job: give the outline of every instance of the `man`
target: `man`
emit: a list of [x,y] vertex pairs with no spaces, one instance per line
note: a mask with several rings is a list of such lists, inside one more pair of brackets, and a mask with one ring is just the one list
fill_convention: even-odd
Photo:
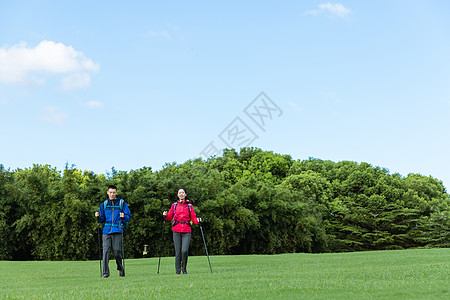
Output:
[[99,211],[95,212],[95,217],[97,217],[99,223],[105,223],[103,230],[103,273],[102,278],[108,278],[110,274],[109,267],[109,261],[111,245],[116,260],[117,268],[121,277],[125,277],[125,271],[122,262],[122,255],[121,251],[123,240],[123,233],[125,224],[129,222],[131,218],[131,214],[127,204],[123,199],[117,197],[117,187],[113,185],[110,185],[107,191],[108,199],[100,205]]

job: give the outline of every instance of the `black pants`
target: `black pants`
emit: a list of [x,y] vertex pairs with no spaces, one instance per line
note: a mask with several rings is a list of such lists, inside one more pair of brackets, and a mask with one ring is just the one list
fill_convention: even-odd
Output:
[[123,270],[122,259],[122,250],[121,252],[122,244],[122,233],[114,233],[110,234],[103,234],[103,276],[110,276],[109,265],[110,252],[111,246],[114,254],[117,266],[117,270]]
[[188,255],[189,246],[191,238],[191,233],[187,233],[173,232],[173,238],[175,250],[175,265],[176,273],[181,273],[181,270],[186,270]]

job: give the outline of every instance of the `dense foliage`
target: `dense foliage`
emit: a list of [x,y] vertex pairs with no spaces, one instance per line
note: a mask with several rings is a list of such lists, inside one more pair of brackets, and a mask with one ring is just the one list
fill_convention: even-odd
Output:
[[[157,256],[161,248],[162,255],[173,255],[170,227],[167,221],[162,239],[162,209],[168,209],[175,200],[177,187],[185,187],[198,215],[204,219],[203,226],[210,254],[265,254],[295,252],[332,252],[450,246],[450,198],[440,180],[412,173],[403,178],[400,174],[390,174],[387,169],[349,161],[335,162],[316,159],[294,160],[289,156],[253,148],[242,148],[239,153],[234,150],[225,150],[222,156],[206,160],[190,160],[182,164],[167,164],[159,171],[153,172],[150,168],[128,171],[119,171],[112,169],[111,173],[99,175],[89,171],[81,171],[70,165],[61,172],[47,165],[35,165],[31,168],[9,171],[0,164],[0,260],[79,260],[98,258],[97,225],[94,213],[105,199],[107,184],[117,184],[120,196],[126,200],[133,215],[126,236],[126,257],[141,257],[144,243],[149,245],[149,256]],[[203,254],[204,250],[199,229],[194,225],[190,254]]]

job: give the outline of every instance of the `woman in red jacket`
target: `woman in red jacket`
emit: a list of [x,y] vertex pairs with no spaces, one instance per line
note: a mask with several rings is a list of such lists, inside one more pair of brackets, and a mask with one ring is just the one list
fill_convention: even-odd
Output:
[[188,253],[191,236],[191,222],[198,224],[202,220],[197,217],[190,201],[186,199],[186,192],[184,188],[180,188],[178,191],[178,201],[172,205],[169,211],[164,211],[163,215],[166,221],[173,220],[173,225],[172,229],[173,233],[173,238],[175,249],[175,267],[177,275],[181,273],[187,274],[186,265],[187,267]]

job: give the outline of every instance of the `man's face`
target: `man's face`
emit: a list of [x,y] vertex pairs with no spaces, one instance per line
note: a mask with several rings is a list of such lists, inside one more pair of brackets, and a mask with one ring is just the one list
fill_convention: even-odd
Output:
[[117,195],[117,191],[118,190],[114,189],[109,188],[107,192],[109,199],[113,200],[116,199]]

